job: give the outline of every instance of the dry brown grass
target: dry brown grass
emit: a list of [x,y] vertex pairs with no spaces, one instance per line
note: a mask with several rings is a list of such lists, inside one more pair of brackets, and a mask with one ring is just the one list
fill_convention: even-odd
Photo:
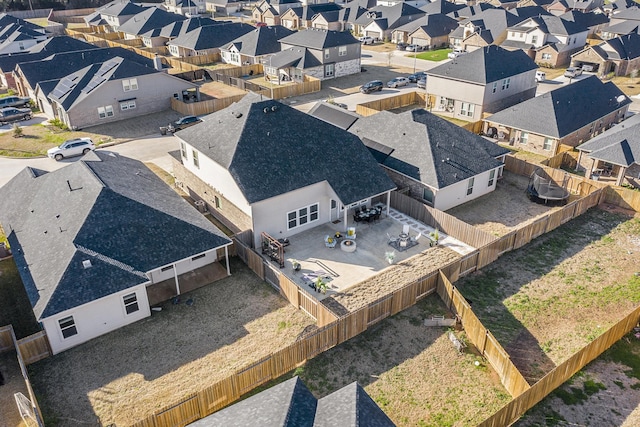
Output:
[[628,96],[634,96],[640,94],[640,76],[633,78],[629,76],[625,76],[615,77],[611,79],[614,84]]
[[[421,301],[416,305],[372,327],[362,334],[318,356],[296,371],[317,397],[322,397],[356,380],[398,426],[474,426],[508,402],[511,398],[500,383],[495,373],[483,360],[469,349],[460,356],[448,338],[446,328],[424,326],[423,320],[433,315],[449,314],[438,296],[434,294]],[[480,361],[480,367],[474,366],[476,361]]]
[[525,192],[528,182],[528,178],[505,171],[503,178],[499,181],[494,192],[446,211],[459,219],[497,236],[502,236],[524,224],[532,222],[550,211],[561,209],[561,207],[554,207],[547,205],[534,203],[529,200]]
[[12,131],[5,132],[0,134],[0,155],[14,157],[24,157],[45,156],[48,149],[54,147],[71,138],[88,137],[92,138],[96,144],[104,143],[110,140],[109,138],[87,132],[77,131],[64,131],[55,127],[38,124],[22,127],[23,136],[18,138],[14,137]]
[[[183,296],[181,304],[164,303],[162,312],[32,365],[32,378],[50,425],[70,425],[74,419],[84,423],[107,425],[113,423],[125,425],[135,422],[191,393],[201,390],[248,364],[292,343],[303,330],[313,323],[312,319],[290,305],[235,258],[232,264],[232,276]],[[194,304],[188,307],[184,302],[193,297]]]

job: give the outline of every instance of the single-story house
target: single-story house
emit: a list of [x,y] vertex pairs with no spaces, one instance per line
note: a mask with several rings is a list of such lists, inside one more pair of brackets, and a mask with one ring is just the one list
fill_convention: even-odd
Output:
[[255,30],[254,26],[248,24],[235,22],[229,22],[221,24],[204,26],[199,27],[168,42],[167,45],[171,55],[180,57],[204,55],[208,54],[219,53],[221,47],[227,46],[227,44],[241,36]]
[[145,47],[151,47],[164,46],[168,39],[160,35],[161,29],[174,22],[188,19],[184,16],[179,14],[168,12],[157,7],[150,7],[138,13],[119,26],[119,31],[124,33],[125,39],[136,39],[141,38]]
[[501,176],[504,165],[504,157],[510,151],[480,136],[422,109],[418,109],[397,114],[384,111],[358,120],[349,128],[349,132],[356,134],[372,152],[376,159],[392,179],[398,188],[408,188],[410,196],[441,210],[446,210],[479,197],[495,190],[497,181]]
[[484,130],[486,134],[497,137],[518,148],[551,157],[558,153],[561,145],[575,147],[601,133],[612,125],[623,120],[632,101],[612,82],[604,83],[592,75],[500,111],[484,119]]
[[297,376],[188,425],[188,427],[243,427],[251,425],[258,425],[262,427],[333,427],[337,426],[354,427],[394,427],[395,425],[356,381],[320,399],[316,399],[302,381]]
[[97,29],[100,27],[106,28],[111,31],[115,32],[119,31],[120,26],[137,14],[152,6],[145,6],[134,3],[130,1],[120,0],[115,0],[100,7],[94,12],[84,17],[84,21],[90,28]]
[[485,112],[496,112],[535,96],[536,88],[535,73],[538,67],[533,60],[521,50],[509,51],[497,46],[488,46],[462,55],[453,60],[438,66],[427,71],[427,80],[426,91],[429,98],[429,105],[431,110],[450,114],[455,118],[473,122],[481,120]]
[[228,260],[224,266],[219,264],[218,250],[223,248],[226,256],[231,240],[145,166],[142,162],[104,151],[93,151],[78,161],[52,172],[26,168],[0,189],[0,222],[7,235],[21,277],[36,318],[42,324],[54,354],[70,348],[149,316],[150,306],[161,301],[159,289],[172,291],[165,294],[166,300],[187,291],[192,284],[181,280],[182,274],[211,264],[222,278],[230,274]]
[[232,41],[226,46],[220,48],[221,56],[223,62],[239,66],[251,64],[260,64],[266,56],[281,51],[281,45],[279,40],[294,33],[292,31],[282,26],[278,25],[276,26],[267,26],[259,27],[239,37]]
[[448,43],[450,33],[458,27],[458,21],[444,14],[436,13],[438,14],[431,14],[419,19],[405,24],[393,30],[391,40],[396,43],[401,42],[406,42],[426,47],[428,49],[434,49],[438,47],[445,47]]
[[[120,57],[115,57],[104,62],[90,65],[59,80],[47,96],[51,103],[54,116],[73,129],[79,129],[103,123],[121,120],[165,110],[170,108],[171,97],[180,98],[183,91],[198,87],[195,84],[163,72]],[[40,84],[44,96],[47,89]],[[40,97],[37,104],[44,105]]]
[[371,198],[382,196],[389,204],[389,195],[395,186],[357,136],[275,100],[261,100],[260,96],[250,93],[237,103],[211,114],[203,123],[175,133],[180,145],[180,153],[174,164],[173,171],[185,190],[206,202],[211,213],[233,229],[252,230],[255,247],[260,247],[261,233],[266,233],[274,238],[287,238],[331,221],[341,221],[346,228],[350,208],[371,204]]
[[630,185],[640,188],[640,115],[636,114],[623,122],[575,148],[579,151],[578,165],[586,171],[586,176],[594,176],[597,172],[606,173],[616,178],[616,185],[622,185],[626,179]]
[[211,0],[207,1],[205,5],[207,12],[211,12],[214,16],[218,15],[228,16],[234,13],[242,11],[243,2],[235,0]]
[[572,66],[591,65],[598,74],[604,76],[611,72],[618,76],[624,76],[640,69],[640,35],[636,32],[629,34],[612,38],[594,46],[588,46],[571,56],[571,62]]

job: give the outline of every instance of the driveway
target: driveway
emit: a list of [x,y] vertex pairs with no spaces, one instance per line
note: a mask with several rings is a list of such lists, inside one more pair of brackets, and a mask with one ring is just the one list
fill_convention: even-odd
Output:
[[81,130],[98,134],[116,140],[128,140],[140,138],[155,134],[159,134],[159,127],[164,126],[178,119],[181,114],[169,109],[160,112],[115,122],[102,124],[85,128]]

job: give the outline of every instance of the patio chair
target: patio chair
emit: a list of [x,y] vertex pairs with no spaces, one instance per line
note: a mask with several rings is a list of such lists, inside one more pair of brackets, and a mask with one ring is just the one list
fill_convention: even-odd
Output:
[[345,238],[355,240],[356,238],[356,228],[354,227],[349,227],[348,226],[347,231]]
[[402,233],[408,235],[410,231],[410,226],[408,225],[403,225]]
[[362,219],[358,214],[354,214],[353,216],[354,222],[358,222],[362,221]]
[[337,242],[335,238],[328,235],[326,235],[324,240],[326,248],[335,248]]
[[393,237],[387,232],[388,239],[388,243],[390,243],[397,242],[398,238],[397,237]]
[[419,242],[417,241],[421,238],[422,234],[421,232],[416,235],[417,236],[410,238],[415,242]]

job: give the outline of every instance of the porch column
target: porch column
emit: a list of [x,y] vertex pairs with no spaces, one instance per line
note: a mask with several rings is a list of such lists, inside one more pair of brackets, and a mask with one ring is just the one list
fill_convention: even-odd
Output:
[[388,218],[390,211],[390,196],[391,192],[389,190],[387,193],[386,214]]
[[345,235],[346,235],[348,227],[348,209],[346,206],[344,209],[343,220],[345,225],[344,228]]
[[590,168],[588,176],[585,176],[590,179],[591,179],[592,174],[595,167],[596,161],[596,159],[592,159],[592,163]]
[[617,178],[616,185],[621,186],[627,168],[620,166],[619,169],[618,177]]
[[577,163],[575,171],[577,172],[579,170],[581,162],[581,158],[583,153],[584,152],[580,150],[579,152],[579,156],[577,160]]
[[231,275],[230,270],[229,262],[228,245],[226,245],[225,248],[226,265],[227,271],[227,275],[229,276]]
[[180,295],[180,291],[177,270],[175,262],[173,265],[174,275],[176,287],[177,295]]

